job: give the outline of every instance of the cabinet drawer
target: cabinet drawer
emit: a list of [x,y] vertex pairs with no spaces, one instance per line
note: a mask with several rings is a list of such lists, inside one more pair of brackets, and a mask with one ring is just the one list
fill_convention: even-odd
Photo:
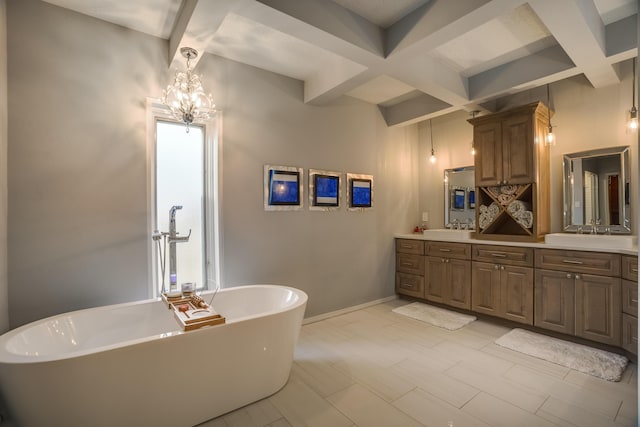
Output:
[[622,278],[636,282],[638,281],[638,257],[634,256],[622,256],[621,260],[622,264]]
[[622,347],[626,350],[636,355],[637,355],[638,339],[638,321],[636,317],[623,313],[622,316]]
[[428,241],[426,244],[426,249],[427,255],[431,256],[440,257],[460,259],[471,259],[471,244],[447,242]]
[[533,267],[533,249],[526,247],[498,246],[499,245],[473,245],[473,260],[492,263],[529,267]]
[[396,292],[402,294],[420,298],[424,298],[424,277],[403,273],[398,272],[396,275]]
[[420,255],[424,255],[424,241],[420,240],[406,239],[396,239],[396,252],[400,253],[404,253]]
[[396,256],[396,270],[400,272],[417,275],[424,276],[424,256],[418,255],[409,254],[401,253],[397,253]]
[[562,250],[544,249],[535,249],[535,264],[536,268],[582,273],[588,273],[592,274],[616,277],[620,276],[621,263],[619,254]]
[[631,315],[638,316],[638,283],[627,280],[622,280],[622,311]]

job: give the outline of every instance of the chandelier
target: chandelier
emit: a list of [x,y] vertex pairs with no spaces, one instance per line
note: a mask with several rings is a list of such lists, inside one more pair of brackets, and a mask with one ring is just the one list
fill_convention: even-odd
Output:
[[197,57],[198,53],[195,49],[188,47],[182,47],[179,52],[187,59],[186,64],[187,68],[185,72],[176,71],[173,83],[169,85],[163,92],[161,100],[170,110],[173,116],[186,125],[186,131],[189,132],[189,125],[194,122],[208,120],[215,111],[215,105],[213,102],[211,94],[207,95],[203,89],[200,76],[193,73],[191,67],[191,60]]

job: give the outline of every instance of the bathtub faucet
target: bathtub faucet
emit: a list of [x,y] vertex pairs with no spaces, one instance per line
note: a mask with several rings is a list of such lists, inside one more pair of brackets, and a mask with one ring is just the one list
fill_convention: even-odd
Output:
[[177,272],[176,249],[176,243],[184,242],[188,242],[191,234],[191,230],[189,230],[189,234],[186,236],[179,237],[176,228],[176,221],[175,219],[177,210],[183,209],[181,205],[175,205],[177,206],[172,206],[169,212],[169,220],[170,218],[168,241],[169,245],[170,271],[170,291],[177,291]]

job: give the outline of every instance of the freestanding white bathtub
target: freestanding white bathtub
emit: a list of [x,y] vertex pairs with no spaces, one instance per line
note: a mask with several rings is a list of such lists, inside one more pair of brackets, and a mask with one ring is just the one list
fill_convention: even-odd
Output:
[[[0,337],[0,383],[3,395],[9,406],[9,416],[20,426],[142,426],[192,426],[273,394],[285,385],[288,379],[307,300],[306,293],[293,288],[269,285],[253,285],[220,290],[211,304],[216,311],[226,317],[226,323],[183,333],[172,313],[159,299],[82,310],[50,317],[10,331]],[[202,295],[208,303],[211,294]]]

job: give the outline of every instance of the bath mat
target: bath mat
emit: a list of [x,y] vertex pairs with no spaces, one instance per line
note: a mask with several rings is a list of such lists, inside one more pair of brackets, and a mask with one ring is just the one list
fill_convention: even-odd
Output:
[[558,339],[520,329],[514,329],[496,340],[495,343],[506,348],[564,366],[584,373],[611,381],[619,381],[628,363],[628,359],[621,355]]
[[475,316],[466,315],[440,308],[417,302],[398,307],[392,310],[393,312],[413,318],[430,324],[439,327],[449,330],[457,330],[477,319]]

